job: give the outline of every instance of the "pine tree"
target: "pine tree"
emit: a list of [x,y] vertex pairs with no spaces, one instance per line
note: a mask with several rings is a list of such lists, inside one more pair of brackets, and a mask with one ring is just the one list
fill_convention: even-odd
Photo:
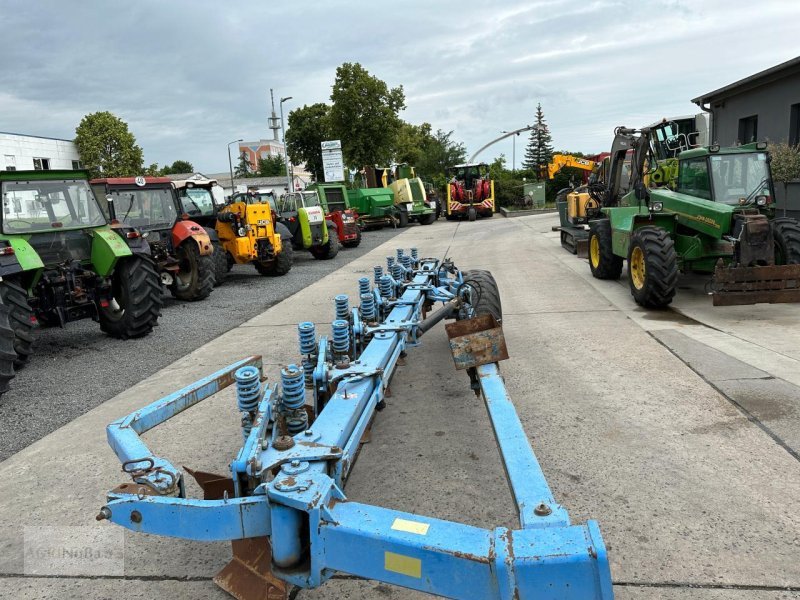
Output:
[[248,156],[246,152],[242,152],[239,158],[239,162],[235,168],[234,177],[241,178],[247,178],[252,176],[251,169],[251,165]]
[[533,170],[536,175],[541,178],[541,173],[546,172],[546,168],[552,157],[554,150],[552,143],[552,137],[545,121],[542,109],[541,104],[537,104],[536,119],[536,124],[530,135],[530,139],[526,148],[523,166],[527,169]]

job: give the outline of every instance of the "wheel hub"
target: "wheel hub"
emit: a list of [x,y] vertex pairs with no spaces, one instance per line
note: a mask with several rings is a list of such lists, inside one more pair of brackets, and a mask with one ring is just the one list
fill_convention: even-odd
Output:
[[632,250],[629,263],[630,277],[633,284],[637,290],[641,290],[644,286],[646,275],[646,270],[644,254],[641,248],[637,246]]

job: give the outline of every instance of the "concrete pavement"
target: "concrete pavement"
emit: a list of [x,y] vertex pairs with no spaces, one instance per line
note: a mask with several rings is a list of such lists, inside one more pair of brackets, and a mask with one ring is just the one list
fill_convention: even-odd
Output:
[[[686,316],[638,311],[620,300],[618,283],[606,289],[584,275],[589,267],[554,244],[549,231],[553,218],[545,216],[414,227],[47,436],[0,464],[0,597],[224,598],[209,580],[230,558],[225,544],[201,544],[125,533],[125,578],[24,578],[22,527],[50,525],[114,526],[93,521],[108,489],[123,481],[117,460],[105,442],[104,427],[110,421],[247,354],[263,353],[266,370],[274,382],[279,366],[296,359],[296,321],[331,322],[335,293],[356,293],[356,281],[399,245],[419,248],[422,255],[451,256],[460,267],[492,269],[500,286],[510,358],[502,366],[507,386],[557,500],[567,508],[574,523],[596,518],[608,547],[617,599],[800,599],[800,564],[796,559],[800,539],[800,472],[796,458],[760,425],[759,418],[745,414],[665,342],[650,333],[709,329]],[[351,499],[486,527],[515,525],[513,507],[485,410],[469,389],[465,374],[454,371],[443,330],[434,330],[413,350],[393,381],[391,403],[376,418],[371,442],[365,446],[345,491]],[[241,441],[232,391],[226,391],[147,434],[148,444],[175,463],[223,473]],[[336,578],[318,590],[299,592],[298,598],[422,598],[419,594],[373,582]],[[750,326],[745,313],[729,335],[793,360],[790,343],[765,341],[759,328]],[[746,366],[741,372],[758,382],[765,365],[714,349]],[[783,404],[788,423],[792,402],[791,396]]]

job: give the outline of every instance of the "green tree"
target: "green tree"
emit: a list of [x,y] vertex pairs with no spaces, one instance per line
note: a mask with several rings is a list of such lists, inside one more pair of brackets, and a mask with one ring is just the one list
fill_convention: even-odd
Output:
[[443,187],[446,181],[446,175],[447,167],[466,162],[466,149],[463,143],[452,140],[453,131],[445,132],[439,128],[425,143],[416,165],[416,171],[422,179],[433,182],[437,187]]
[[337,70],[331,96],[330,124],[334,138],[342,141],[343,158],[346,164],[352,168],[359,169],[366,165],[376,164],[385,165],[391,160],[397,137],[403,123],[397,114],[405,108],[405,98],[402,86],[390,89],[385,82],[372,75],[358,63],[343,63]]
[[270,156],[266,158],[260,158],[258,162],[258,169],[257,174],[261,177],[273,177],[285,175],[286,171],[286,167],[285,162],[281,156]]
[[164,171],[167,167],[163,169],[159,167],[157,163],[151,163],[144,171],[144,175],[149,176],[162,176],[164,173]]
[[783,200],[783,215],[786,216],[786,209],[788,190],[788,184],[793,181],[800,180],[800,146],[796,145],[790,145],[786,143],[769,144],[770,166],[773,180],[783,184],[784,199]]
[[407,163],[413,166],[417,166],[426,150],[428,150],[434,141],[431,125],[426,122],[418,126],[402,121],[395,141],[393,154],[395,163]]
[[251,171],[251,167],[248,156],[246,152],[242,152],[239,157],[237,165],[234,171],[234,177],[242,178],[246,178],[254,176]]
[[552,138],[545,120],[540,102],[537,106],[535,127],[531,132],[530,137],[522,164],[524,168],[532,170],[539,177],[542,171],[551,160],[554,152],[552,144]]
[[193,173],[194,169],[193,164],[189,162],[184,160],[176,160],[169,166],[164,166],[162,169],[162,174],[165,175],[174,174],[189,173]]
[[330,126],[330,107],[323,103],[315,103],[291,111],[288,117],[288,124],[286,134],[287,153],[290,160],[295,164],[305,163],[307,171],[311,173],[315,181],[320,181],[323,177],[321,146],[322,141],[333,139]]
[[117,177],[139,175],[143,170],[143,151],[136,143],[134,135],[130,132],[126,123],[111,113],[106,111],[85,115],[77,127],[75,141],[82,162],[92,177]]

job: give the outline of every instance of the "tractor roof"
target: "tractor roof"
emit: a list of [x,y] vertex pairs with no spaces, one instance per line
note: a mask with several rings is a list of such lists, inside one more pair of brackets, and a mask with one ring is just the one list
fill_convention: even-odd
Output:
[[[104,178],[92,179],[90,183],[93,184],[105,184],[111,186],[141,186],[137,181],[138,177],[122,177],[118,178]],[[145,185],[153,185],[157,184],[161,185],[166,184],[171,184],[172,180],[167,177],[159,177],[145,176],[140,179],[143,179]]]
[[44,180],[88,180],[88,172],[81,170],[19,170],[15,171],[0,171],[0,181],[21,181]]
[[758,147],[762,144],[753,143],[735,147],[722,147],[716,146],[696,148],[684,151],[679,154],[679,160],[716,155],[749,154],[759,152],[766,152],[766,146]]

